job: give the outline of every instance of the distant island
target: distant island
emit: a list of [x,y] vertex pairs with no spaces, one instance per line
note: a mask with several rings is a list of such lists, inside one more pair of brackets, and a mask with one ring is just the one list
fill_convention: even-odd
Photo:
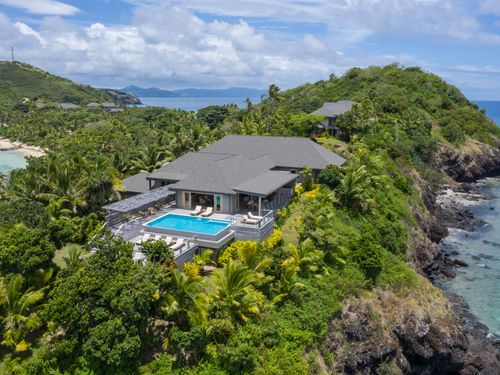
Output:
[[267,91],[259,89],[238,87],[234,87],[222,89],[210,89],[190,88],[174,90],[166,90],[154,87],[148,88],[143,88],[131,85],[119,90],[128,94],[130,94],[136,97],[149,98],[252,98],[261,97]]
[[29,102],[33,102],[40,107],[54,105],[61,103],[69,103],[73,105],[85,106],[90,103],[113,103],[119,105],[141,104],[140,100],[130,94],[117,90],[104,88],[100,89],[87,85],[78,83],[49,73],[37,67],[24,63],[16,61],[14,62],[0,61],[0,109],[12,108],[13,106]]

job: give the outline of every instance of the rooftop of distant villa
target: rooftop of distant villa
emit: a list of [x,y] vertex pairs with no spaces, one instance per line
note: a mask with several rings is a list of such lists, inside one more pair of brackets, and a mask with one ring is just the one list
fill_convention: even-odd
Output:
[[[140,173],[122,180],[127,198],[103,207],[108,212],[107,221],[115,233],[136,244],[136,251],[139,255],[141,241],[155,239],[182,245],[175,253],[177,262],[181,264],[190,259],[199,248],[221,249],[233,240],[263,240],[272,233],[277,212],[290,202],[296,185],[302,182],[301,170],[308,168],[312,169],[313,178],[317,177],[320,171],[330,165],[342,165],[345,161],[342,157],[324,148],[312,140],[306,138],[232,135],[227,136],[197,152],[191,152],[165,165],[153,173]],[[208,229],[215,227],[221,229],[215,233]]]

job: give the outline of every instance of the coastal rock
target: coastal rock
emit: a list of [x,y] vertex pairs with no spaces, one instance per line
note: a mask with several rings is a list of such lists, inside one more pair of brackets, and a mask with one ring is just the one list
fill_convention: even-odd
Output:
[[456,265],[462,267],[469,267],[469,265],[466,261],[459,259],[454,259],[453,262]]
[[473,182],[480,178],[494,175],[500,173],[500,151],[499,149],[474,140],[468,140],[460,149],[456,149],[448,145],[440,144],[436,157],[437,167],[443,171],[456,181],[467,182]]
[[[493,344],[483,345],[482,352],[477,346],[480,341],[473,336],[470,341],[461,321],[455,315],[445,297],[438,294],[421,301],[423,295],[407,294],[400,294],[387,290],[376,289],[370,295],[345,302],[342,312],[329,322],[328,332],[324,338],[322,353],[326,358],[326,351],[331,352],[336,360],[327,373],[362,374],[391,373],[396,374],[488,374],[500,373],[500,364]],[[422,280],[422,294],[430,287],[427,282]],[[476,331],[481,331],[476,323],[471,323]],[[468,306],[464,303],[464,310]]]

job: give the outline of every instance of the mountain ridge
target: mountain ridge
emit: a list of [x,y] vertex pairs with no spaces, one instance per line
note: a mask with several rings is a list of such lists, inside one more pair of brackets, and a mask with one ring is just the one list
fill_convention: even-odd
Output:
[[130,94],[111,89],[99,89],[85,84],[81,84],[68,79],[50,73],[40,68],[21,62],[0,61],[0,107],[8,108],[21,103],[26,103],[28,99],[42,106],[48,103],[71,103],[79,105],[85,105],[91,102],[113,102],[120,105],[135,104],[140,104],[139,100]]
[[229,97],[234,98],[253,98],[260,97],[267,92],[259,89],[240,87],[232,87],[221,89],[211,89],[191,88],[172,90],[161,89],[156,87],[143,88],[133,85],[120,89],[120,91],[131,94],[137,97],[162,98],[225,98]]

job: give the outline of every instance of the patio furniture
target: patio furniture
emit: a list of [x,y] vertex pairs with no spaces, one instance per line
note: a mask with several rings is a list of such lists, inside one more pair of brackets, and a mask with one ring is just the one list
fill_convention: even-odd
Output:
[[169,245],[172,243],[173,239],[171,236],[167,236],[165,240],[166,244]]
[[136,241],[136,245],[140,245],[144,242],[146,242],[150,240],[151,234],[149,233],[145,233],[142,238],[142,239]]
[[201,205],[197,205],[195,209],[195,210],[192,211],[191,210],[190,215],[195,216],[197,216],[202,213],[202,207]]
[[142,263],[146,261],[146,257],[144,253],[138,251],[134,251],[132,255],[133,261],[137,263],[138,262]]
[[213,207],[208,207],[205,212],[202,213],[201,216],[206,217],[211,216],[213,213]]
[[259,223],[261,221],[259,220],[249,218],[247,215],[244,215],[242,221],[242,223],[250,224],[255,225]]
[[179,250],[183,245],[184,243],[184,238],[178,238],[175,244],[169,247],[173,251]]
[[252,212],[248,212],[248,216],[250,219],[257,220],[259,221],[263,219],[263,216],[253,215]]
[[162,238],[163,237],[159,234],[158,234],[154,236],[154,240],[157,241],[161,240]]

